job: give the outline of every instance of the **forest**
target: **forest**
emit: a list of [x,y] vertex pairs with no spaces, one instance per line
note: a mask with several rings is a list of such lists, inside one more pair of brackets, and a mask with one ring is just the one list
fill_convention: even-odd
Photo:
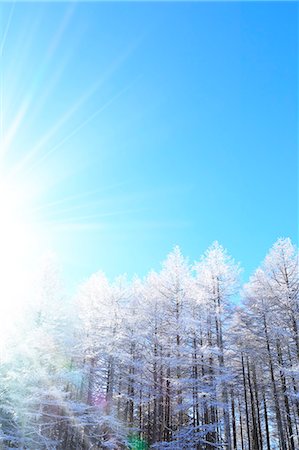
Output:
[[299,450],[299,343],[298,250],[287,237],[276,241],[261,264],[244,286],[240,281],[241,268],[217,241],[192,265],[176,246],[163,263],[159,272],[152,271],[143,279],[120,276],[111,283],[103,272],[96,273],[79,286],[74,296],[66,295],[58,266],[50,260],[44,265],[33,299],[29,302],[1,352],[0,371],[0,448],[76,450],[98,449],[141,450],[152,449],[191,450]]

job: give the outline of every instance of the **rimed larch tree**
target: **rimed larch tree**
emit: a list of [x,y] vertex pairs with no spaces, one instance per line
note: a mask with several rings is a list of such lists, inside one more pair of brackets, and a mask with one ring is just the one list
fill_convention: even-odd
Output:
[[0,372],[0,448],[76,450],[98,449],[123,450],[169,449],[176,450],[295,450],[299,448],[299,350],[298,251],[289,239],[279,239],[270,250],[264,261],[243,287],[239,287],[240,267],[216,241],[194,265],[190,265],[177,246],[169,253],[159,272],[151,272],[143,279],[134,278],[130,283],[123,275],[112,282],[101,272],[95,273],[81,285],[72,300],[64,294],[58,271],[52,262],[48,262],[43,270],[35,299],[27,309],[16,332],[6,342],[5,352],[1,353]]

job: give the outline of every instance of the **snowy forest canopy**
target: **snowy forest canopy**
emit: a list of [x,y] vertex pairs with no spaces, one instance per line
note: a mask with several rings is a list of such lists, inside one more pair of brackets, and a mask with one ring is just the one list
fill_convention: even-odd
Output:
[[216,241],[192,268],[177,246],[167,257],[159,273],[151,272],[144,280],[134,279],[131,283],[121,276],[111,284],[102,272],[92,275],[78,290],[74,298],[65,296],[58,269],[50,262],[44,269],[36,296],[8,341],[1,357],[0,372],[0,448],[77,450],[82,449],[105,449],[240,450],[294,450],[299,448],[299,419],[298,252],[289,239],[279,239],[270,250],[263,263],[242,288],[239,281],[240,267]]

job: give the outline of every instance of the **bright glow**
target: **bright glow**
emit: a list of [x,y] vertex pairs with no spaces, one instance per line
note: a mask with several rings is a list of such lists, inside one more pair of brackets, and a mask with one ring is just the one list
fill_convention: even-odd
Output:
[[[103,230],[102,217],[123,214],[123,195],[120,196],[120,213],[111,208],[110,203],[104,196],[107,189],[105,184],[99,185],[98,176],[94,174],[86,179],[85,172],[89,167],[93,169],[102,163],[100,148],[104,148],[99,138],[105,133],[99,131],[99,118],[131,88],[132,82],[120,86],[116,85],[115,91],[103,96],[105,84],[127,60],[134,49],[131,44],[108,60],[106,70],[96,70],[88,82],[81,84],[74,83],[75,77],[69,71],[77,59],[75,47],[66,45],[65,34],[76,27],[70,27],[75,8],[72,3],[61,9],[61,16],[48,27],[40,27],[40,15],[33,7],[29,14],[33,34],[22,28],[23,18],[21,10],[16,6],[2,8],[0,32],[0,252],[0,343],[7,330],[11,330],[17,316],[22,316],[23,307],[31,297],[32,287],[38,272],[38,264],[45,254],[63,248],[65,236],[81,232]],[[86,151],[94,137],[97,144],[97,151],[86,156]],[[71,42],[80,42],[81,32]],[[25,31],[26,39],[17,39]],[[69,259],[71,263],[77,259],[70,254]],[[97,125],[90,127],[93,121]]]
[[0,184],[0,272],[1,276],[0,289],[0,312],[1,322],[0,327],[2,336],[4,326],[10,322],[20,312],[28,294],[29,286],[32,281],[32,272],[40,237],[32,219],[28,213],[28,204],[26,200],[27,192],[25,186],[19,186],[3,181]]

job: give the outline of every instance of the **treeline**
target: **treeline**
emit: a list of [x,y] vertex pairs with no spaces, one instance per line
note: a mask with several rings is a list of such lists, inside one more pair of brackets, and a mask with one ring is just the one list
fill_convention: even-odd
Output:
[[44,270],[36,298],[11,338],[3,355],[0,368],[0,448],[77,450],[82,449],[108,449],[247,450],[295,450],[299,448],[299,348],[298,253],[289,239],[278,239],[263,262],[243,288],[239,284],[240,269],[219,243],[214,243],[194,266],[190,267],[177,246],[168,256],[159,273],[152,272],[143,280],[135,279],[129,284],[124,276],[110,284],[103,273],[96,273],[80,287],[75,298],[70,300],[64,296],[58,272],[50,262]]

